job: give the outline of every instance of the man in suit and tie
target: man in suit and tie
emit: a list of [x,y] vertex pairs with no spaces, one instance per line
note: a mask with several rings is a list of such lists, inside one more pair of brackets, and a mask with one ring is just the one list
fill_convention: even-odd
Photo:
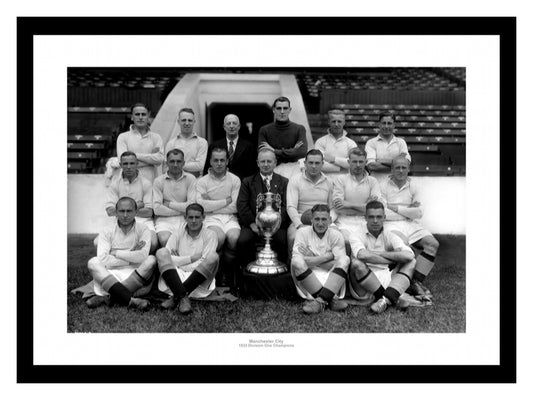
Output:
[[237,210],[241,227],[240,235],[237,244],[237,250],[238,260],[241,268],[245,268],[247,264],[256,259],[256,244],[260,243],[264,243],[264,239],[259,230],[255,222],[256,214],[256,201],[258,194],[269,191],[281,195],[281,204],[280,211],[282,220],[280,227],[277,232],[273,235],[271,243],[272,249],[277,253],[279,262],[286,263],[288,255],[287,246],[287,228],[290,222],[286,209],[286,195],[288,179],[280,175],[273,172],[276,165],[276,155],[270,148],[265,148],[258,151],[257,162],[260,172],[244,179],[241,185],[237,201]]
[[[211,155],[213,148],[225,148],[228,152],[228,167],[229,171],[240,178],[241,180],[256,173],[257,169],[255,159],[256,150],[252,143],[239,136],[240,122],[239,118],[233,114],[227,114],[224,119],[223,127],[226,133],[226,138],[213,142],[209,147],[207,156],[207,160],[210,160]],[[204,170],[204,175],[206,175],[210,164],[206,163]]]

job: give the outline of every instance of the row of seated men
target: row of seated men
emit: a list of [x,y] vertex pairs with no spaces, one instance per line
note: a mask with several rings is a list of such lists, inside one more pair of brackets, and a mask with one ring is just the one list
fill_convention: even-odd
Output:
[[[303,171],[289,179],[275,173],[277,158],[273,149],[264,145],[258,152],[257,161],[259,172],[242,180],[228,170],[229,153],[225,148],[214,148],[211,152],[209,173],[197,179],[183,170],[185,156],[181,149],[171,149],[167,154],[168,171],[154,180],[153,186],[139,171],[136,153],[126,151],[120,155],[122,172],[109,186],[106,210],[109,216],[116,218],[98,238],[97,257],[90,260],[89,267],[94,279],[96,297],[87,301],[90,306],[102,304],[109,293],[118,303],[147,308],[147,301],[131,295],[147,284],[157,263],[161,275],[157,283],[158,289],[171,295],[162,307],[175,307],[178,303],[180,312],[191,312],[189,297],[205,297],[214,289],[216,272],[220,270],[235,285],[242,274],[242,268],[255,258],[255,244],[263,239],[259,228],[255,223],[257,194],[267,192],[280,194],[282,225],[273,237],[272,246],[281,261],[290,262],[291,272],[298,293],[310,301],[303,307],[306,313],[321,312],[327,304],[333,310],[339,311],[348,305],[341,301],[348,281],[352,297],[366,299],[367,291],[375,300],[370,309],[378,313],[397,303],[400,295],[408,289],[416,295],[430,297],[430,291],[421,283],[432,269],[438,245],[434,237],[415,221],[422,215],[417,188],[408,176],[409,161],[404,154],[392,159],[392,175],[381,184],[366,171],[367,159],[364,149],[352,148],[348,154],[349,173],[328,177],[322,171],[324,159],[321,150],[313,149],[306,153]],[[415,258],[409,244],[421,247],[423,251]],[[120,287],[120,294],[115,294],[115,286]],[[385,218],[388,226],[383,229]]]

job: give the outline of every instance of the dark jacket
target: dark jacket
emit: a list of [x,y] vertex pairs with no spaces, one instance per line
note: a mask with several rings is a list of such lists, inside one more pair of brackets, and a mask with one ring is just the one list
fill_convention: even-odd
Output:
[[[239,137],[232,160],[228,165],[228,170],[237,176],[241,179],[252,175],[257,172],[256,153],[256,149],[252,144],[252,143],[240,136]],[[216,147],[228,149],[226,137],[216,141],[209,145],[206,162],[204,168],[204,175],[206,175],[210,165],[210,161],[212,150]]]
[[[267,190],[259,172],[254,175],[246,178],[242,181],[236,205],[240,224],[244,227],[248,227],[251,223],[255,222],[256,214],[256,203],[257,195],[261,193],[265,193]],[[271,188],[271,192],[280,194],[281,198],[281,214],[282,218],[281,227],[285,229],[291,224],[286,209],[286,196],[288,179],[278,174],[274,173],[270,184]]]

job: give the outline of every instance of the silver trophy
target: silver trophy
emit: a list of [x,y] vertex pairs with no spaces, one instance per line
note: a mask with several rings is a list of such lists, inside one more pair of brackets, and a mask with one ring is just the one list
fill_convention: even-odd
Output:
[[[248,272],[260,275],[274,275],[287,272],[287,266],[277,260],[277,253],[272,250],[270,243],[272,237],[280,227],[281,223],[281,214],[273,208],[274,202],[278,210],[281,208],[281,195],[270,192],[258,194],[256,204],[256,224],[263,235],[265,239],[265,247],[257,253],[257,259],[246,266]],[[264,208],[260,211],[261,206],[264,202]]]

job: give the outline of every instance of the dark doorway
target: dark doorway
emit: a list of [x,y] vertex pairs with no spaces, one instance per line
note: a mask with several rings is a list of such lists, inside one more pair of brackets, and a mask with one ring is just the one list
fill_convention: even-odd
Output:
[[269,105],[265,103],[211,103],[207,108],[207,139],[209,143],[221,139],[225,137],[225,132],[223,128],[223,123],[224,117],[228,114],[234,114],[238,116],[241,124],[239,133],[240,137],[244,137],[256,146],[257,142],[258,132],[260,127],[273,121],[273,116],[272,111]]

